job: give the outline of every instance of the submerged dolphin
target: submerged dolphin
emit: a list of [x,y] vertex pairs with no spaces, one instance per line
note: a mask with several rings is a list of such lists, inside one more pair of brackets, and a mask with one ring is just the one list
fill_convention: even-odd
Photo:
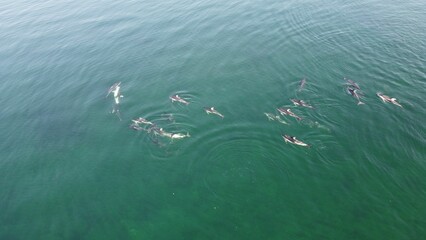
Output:
[[380,92],[377,92],[377,96],[384,102],[386,103],[387,102],[391,103],[398,106],[402,108],[402,105],[398,103],[396,98],[392,98]]
[[291,109],[277,108],[277,109],[280,113],[280,114],[284,116],[284,115],[288,115],[295,118],[299,121],[303,119],[292,112],[291,113]]
[[205,107],[204,109],[207,114],[212,114],[220,116],[222,118],[224,118],[224,115],[223,115],[216,110],[215,109],[214,107]]
[[293,104],[297,106],[301,106],[313,109],[313,107],[307,103],[302,100],[296,99],[290,99],[293,103]]
[[171,96],[168,98],[172,100],[172,102],[179,102],[184,104],[187,105],[189,104],[189,102],[183,99],[179,96],[177,94],[172,96]]
[[172,113],[165,113],[161,114],[162,119],[167,120],[172,122],[175,121],[174,117]]
[[129,127],[132,129],[138,131],[143,130],[145,129],[136,124],[131,124]]
[[350,79],[345,78],[343,79],[347,81],[346,85],[348,85],[352,87],[353,88],[358,89],[356,90],[361,90],[358,84]]
[[268,119],[268,120],[272,120],[272,121],[276,120],[275,115],[271,113],[264,113]]
[[275,117],[277,121],[283,124],[289,124],[287,122],[281,119],[279,115],[276,115]]
[[304,87],[306,83],[306,79],[304,77],[300,82],[298,91],[301,91]]
[[357,89],[352,88],[348,86],[347,89],[348,93],[358,100],[358,104],[357,102],[358,105],[365,104],[364,102],[361,102],[360,98],[357,92]]
[[309,145],[297,139],[295,138],[297,137],[286,135],[282,135],[283,138],[286,143],[288,142],[296,145],[307,147],[309,147]]
[[106,96],[107,98],[111,92],[112,93],[113,93],[114,100],[115,104],[113,107],[112,113],[116,113],[117,117],[121,120],[119,108],[120,98],[124,97],[122,96],[120,92],[120,88],[121,82],[116,82],[118,83],[115,83],[110,87]]
[[146,131],[149,133],[153,133],[155,135],[161,135],[161,132],[163,132],[162,128],[160,128],[155,125],[150,125],[147,129],[146,127]]
[[140,117],[137,119],[131,121],[134,122],[136,124],[144,124],[151,125],[155,125],[155,124],[145,119],[145,118]]
[[288,124],[288,123],[281,119],[279,115],[275,115],[271,113],[264,113],[268,119],[269,120],[275,121],[275,120],[283,124]]

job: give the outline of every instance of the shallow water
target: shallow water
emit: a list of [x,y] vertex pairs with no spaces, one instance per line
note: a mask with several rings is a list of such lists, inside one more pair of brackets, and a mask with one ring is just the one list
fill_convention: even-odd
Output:
[[[10,1],[6,0],[0,7],[0,88],[2,92],[0,114],[0,239],[361,239],[421,239],[426,237],[426,160],[425,139],[426,47],[426,2],[417,0],[392,2],[383,0],[343,1],[278,1],[274,0],[186,1]],[[192,137],[173,140],[129,128],[131,120],[143,116],[169,132],[189,133]],[[276,107],[287,106],[304,119],[300,121],[287,116],[281,117],[288,125],[266,119],[265,112],[277,114]],[[122,81],[120,111],[121,121],[113,111],[113,96],[105,97],[109,87],[117,81]],[[344,76],[360,84],[365,105],[361,105],[345,91]],[[309,149],[284,143],[281,134],[289,134],[311,145]],[[398,99],[403,108],[384,103],[375,95],[378,91]],[[293,106],[289,98],[304,99],[316,109]],[[172,94],[178,94],[191,103],[187,106],[169,101]],[[206,114],[202,108],[214,106],[225,118]],[[307,79],[306,87],[298,91],[301,78]]]

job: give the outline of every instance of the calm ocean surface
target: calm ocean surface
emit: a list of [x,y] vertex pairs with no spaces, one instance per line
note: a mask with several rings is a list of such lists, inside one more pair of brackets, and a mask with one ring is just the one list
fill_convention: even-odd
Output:
[[[395,1],[385,0],[305,0],[225,0],[70,1],[4,0],[0,6],[0,223],[0,240],[53,239],[313,239],[426,239],[426,28],[426,0]],[[131,120],[142,116],[168,132],[189,133],[192,137],[176,140],[130,129]],[[291,117],[281,116],[288,124],[268,120],[264,113],[278,114],[276,108],[287,106],[303,118],[300,122]],[[363,93],[361,105],[345,91],[345,77],[359,83]],[[115,98],[106,95],[110,85],[122,81],[119,114],[112,113]],[[293,135],[312,146],[308,148],[285,143],[281,134]],[[380,101],[376,91],[397,98],[403,108]],[[293,106],[289,98],[302,99],[313,105],[314,109]],[[191,104],[172,103],[168,97],[177,93]],[[215,106],[225,119],[204,112],[206,106]],[[298,92],[301,78],[306,78],[306,86]]]

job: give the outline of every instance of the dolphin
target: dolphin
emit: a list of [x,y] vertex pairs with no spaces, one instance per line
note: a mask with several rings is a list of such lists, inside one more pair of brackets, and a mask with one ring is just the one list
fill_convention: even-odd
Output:
[[347,88],[348,93],[352,95],[352,96],[358,100],[358,104],[357,102],[358,105],[365,104],[364,102],[361,102],[360,98],[357,92],[357,89],[353,88],[352,89],[349,85]]
[[282,135],[283,138],[286,143],[288,142],[296,145],[307,147],[311,146],[297,139],[295,138],[297,137],[286,135]]
[[291,113],[291,109],[277,108],[277,109],[280,113],[280,114],[284,116],[284,115],[288,115],[293,117],[297,119],[299,121],[303,119],[292,112]]
[[145,119],[146,118],[139,117],[138,119],[134,120],[131,121],[134,122],[136,124],[144,124],[151,125],[155,125],[155,124]]
[[275,121],[275,120],[283,124],[288,124],[288,123],[281,119],[279,115],[275,115],[271,113],[264,113],[268,119],[269,120]]
[[172,102],[179,102],[184,104],[187,105],[189,104],[189,102],[183,99],[179,96],[177,94],[172,96],[171,96],[168,98],[172,100]]
[[112,93],[113,93],[114,100],[115,104],[113,107],[112,113],[116,113],[117,117],[121,120],[119,108],[120,98],[121,98],[124,96],[120,94],[120,88],[121,82],[116,82],[118,83],[115,83],[110,87],[106,96],[107,98],[111,92]]
[[106,96],[107,97],[108,97],[110,93],[114,91],[116,88],[120,86],[121,82],[116,82],[118,83],[115,83],[110,87]]
[[343,79],[347,81],[346,85],[347,85],[358,90],[361,90],[358,84],[350,79],[345,78]]
[[286,124],[286,125],[289,124],[285,121],[281,119],[279,115],[276,115],[275,118],[279,123]]
[[272,121],[276,120],[276,116],[274,114],[270,113],[264,113],[268,119],[268,120],[272,120]]
[[208,114],[214,114],[220,116],[223,120],[224,116],[225,115],[223,115],[217,111],[214,107],[204,107],[205,112]]
[[172,113],[165,113],[161,114],[162,119],[167,120],[173,122],[175,121],[174,117]]
[[295,99],[290,99],[293,103],[293,104],[297,106],[301,106],[313,109],[313,107],[304,101],[303,100]]
[[306,79],[304,78],[300,81],[299,86],[298,92],[299,91],[301,91],[304,87],[306,83]]
[[117,106],[120,102],[120,98],[124,97],[123,96],[122,94],[121,96],[120,89],[121,88],[119,83],[112,91],[116,105],[117,103]]
[[186,134],[178,133],[172,133],[171,136],[172,139],[181,139],[186,137],[190,137],[190,134],[187,132]]
[[398,106],[402,108],[403,108],[401,104],[398,103],[396,98],[392,98],[380,92],[378,92],[376,93],[379,98],[384,102],[388,102]]
[[154,125],[152,125],[145,130],[149,133],[153,133],[155,135],[160,135],[160,137],[162,132],[163,132],[162,128],[160,128]]
[[145,129],[136,124],[132,124],[128,127],[130,128],[137,131],[143,130]]
[[181,139],[186,137],[190,137],[189,133],[184,134],[180,133],[172,133],[164,131],[162,128],[160,128],[155,130],[155,133],[161,135],[159,136],[167,137],[173,139]]

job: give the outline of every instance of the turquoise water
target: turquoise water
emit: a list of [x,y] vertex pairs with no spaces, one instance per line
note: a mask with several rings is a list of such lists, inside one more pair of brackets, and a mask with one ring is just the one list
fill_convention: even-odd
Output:
[[[425,148],[426,90],[426,2],[417,0],[401,1],[372,0],[352,1],[339,0],[281,1],[274,0],[128,1],[6,1],[0,5],[0,86],[2,106],[0,110],[0,239],[411,239],[426,239],[426,152]],[[131,119],[143,116],[169,132],[190,133],[191,137],[172,141],[164,137],[130,129]],[[288,125],[266,119],[265,112],[277,113],[276,108],[286,106],[304,119],[300,122],[288,116],[282,116]],[[110,86],[120,80],[121,86],[120,118],[112,112],[114,101],[112,96],[105,97]],[[354,80],[363,89],[362,105],[345,92],[344,77]],[[281,134],[290,134],[312,146],[308,148],[284,143]],[[403,108],[383,102],[375,95],[379,91],[398,99]],[[289,98],[304,99],[316,109],[294,107]],[[224,119],[204,113],[205,106],[213,106],[224,115]],[[178,94],[190,102],[187,106],[169,101],[172,94]],[[298,91],[301,78],[307,79],[306,87]]]

